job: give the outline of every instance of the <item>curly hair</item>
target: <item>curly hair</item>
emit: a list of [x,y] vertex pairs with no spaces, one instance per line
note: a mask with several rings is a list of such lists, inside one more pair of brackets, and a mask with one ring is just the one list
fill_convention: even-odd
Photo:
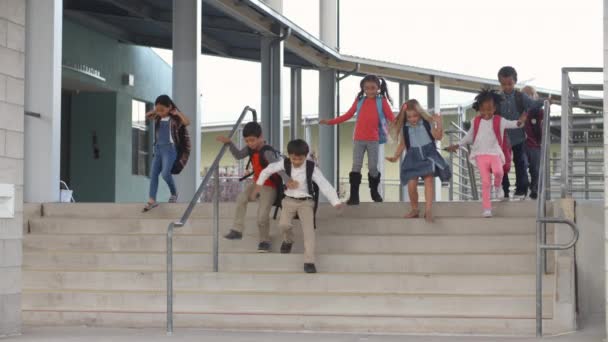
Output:
[[487,101],[493,101],[497,109],[503,101],[503,97],[494,89],[484,88],[478,94],[475,98],[475,101],[472,106],[474,110],[479,111],[481,104]]

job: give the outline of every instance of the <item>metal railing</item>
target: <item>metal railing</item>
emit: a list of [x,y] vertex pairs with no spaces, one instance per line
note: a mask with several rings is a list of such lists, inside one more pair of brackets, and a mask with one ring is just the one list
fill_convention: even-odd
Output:
[[[479,193],[477,185],[477,179],[475,170],[469,159],[470,151],[470,146],[464,146],[459,148],[458,153],[450,153],[449,158],[449,162],[452,169],[452,177],[449,182],[449,200],[454,202],[454,195],[458,195],[459,200],[479,200]],[[455,129],[451,130],[446,130],[445,133],[448,134],[449,144],[452,145],[458,142],[467,132],[453,122],[452,123]]]
[[[173,239],[174,229],[183,227],[187,222],[196,204],[203,193],[209,180],[213,177],[216,191],[219,191],[220,186],[219,183],[220,179],[219,174],[219,163],[226,151],[229,145],[223,145],[204,177],[196,192],[179,221],[172,222],[168,225],[167,234],[167,252],[166,250],[167,263],[167,334],[172,334],[173,330]],[[213,262],[214,272],[217,272],[219,267],[219,196],[214,196],[213,201]],[[243,110],[229,134],[228,138],[232,139],[234,135],[247,113],[251,112],[253,117],[253,121],[257,121],[257,115],[256,111],[247,105]]]
[[[536,337],[542,337],[543,329],[542,315],[543,311],[542,295],[543,291],[542,284],[544,275],[546,270],[546,252],[549,250],[564,250],[572,248],[577,243],[579,232],[577,225],[573,221],[561,218],[553,217],[547,217],[546,202],[550,195],[550,189],[547,185],[550,174],[549,166],[550,130],[550,102],[545,100],[544,107],[544,117],[542,129],[541,163],[539,175],[538,191],[539,197],[537,203],[537,225],[536,272]],[[571,241],[565,244],[547,244],[546,239],[546,226],[548,223],[553,224],[566,224],[572,229],[573,235]]]
[[[573,198],[590,200],[588,199],[603,200],[604,184],[604,172],[603,145],[602,141],[603,137],[603,128],[586,128],[571,128],[570,131],[573,136],[570,142],[568,161],[568,167],[567,194]],[[563,158],[561,156],[551,158],[552,162],[557,163],[558,167],[555,170],[555,174],[561,178],[563,166],[562,164]]]
[[582,110],[603,111],[603,99],[601,96],[595,97],[586,96],[580,93],[586,91],[603,91],[603,83],[589,84],[576,84],[571,81],[570,74],[575,73],[603,73],[603,68],[575,67],[576,68],[567,67],[562,69],[561,120],[561,193],[562,197],[572,195],[573,190],[572,177],[573,171],[572,154],[575,147],[574,134],[576,130],[574,127],[574,107]]

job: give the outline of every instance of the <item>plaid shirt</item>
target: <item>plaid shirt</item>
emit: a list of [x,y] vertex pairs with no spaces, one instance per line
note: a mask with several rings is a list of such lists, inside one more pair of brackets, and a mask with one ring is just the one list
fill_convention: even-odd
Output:
[[[181,121],[178,117],[172,117],[170,121],[171,135],[173,141],[176,147],[177,153],[177,158],[184,167],[189,159],[189,157],[191,150],[191,142],[187,128]],[[158,139],[159,130],[161,118],[157,117],[155,121],[155,141],[159,140]]]

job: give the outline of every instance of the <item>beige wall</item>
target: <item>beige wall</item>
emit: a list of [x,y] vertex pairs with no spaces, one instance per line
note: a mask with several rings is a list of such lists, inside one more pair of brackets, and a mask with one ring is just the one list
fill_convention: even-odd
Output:
[[18,334],[21,330],[21,278],[22,244],[23,199],[24,119],[24,88],[25,12],[26,0],[0,0],[0,184],[14,184],[16,188],[15,217],[10,219],[0,219],[0,336]]

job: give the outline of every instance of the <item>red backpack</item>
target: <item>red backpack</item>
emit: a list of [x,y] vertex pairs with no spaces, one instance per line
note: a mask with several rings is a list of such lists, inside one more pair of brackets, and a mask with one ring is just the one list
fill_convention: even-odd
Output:
[[[505,174],[509,173],[511,167],[512,155],[511,146],[505,130],[504,135],[502,135],[500,130],[501,122],[502,117],[498,115],[493,115],[493,130],[495,134],[497,140],[502,150],[505,157],[505,163],[503,166],[503,170]],[[473,142],[475,142],[479,128],[482,118],[481,116],[475,116],[473,124]]]

